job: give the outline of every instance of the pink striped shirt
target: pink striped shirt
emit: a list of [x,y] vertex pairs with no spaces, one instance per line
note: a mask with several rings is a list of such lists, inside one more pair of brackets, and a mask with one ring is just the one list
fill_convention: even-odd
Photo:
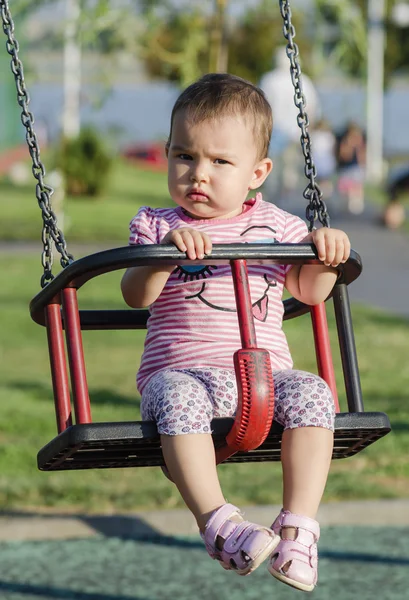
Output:
[[[138,389],[141,393],[148,380],[156,371],[167,368],[203,368],[208,367],[233,368],[233,353],[241,347],[231,270],[228,265],[210,266],[197,264],[175,267],[159,297],[149,308],[150,314],[143,356],[137,378]],[[247,201],[243,213],[230,219],[195,220],[188,217],[180,207],[157,209],[142,207],[130,224],[130,244],[158,244],[169,230],[189,226],[209,234],[213,243],[265,243],[280,242],[295,243],[301,241],[308,233],[306,224],[300,219],[263,200],[260,193],[254,198]],[[276,265],[248,265],[248,271],[258,347],[268,349],[273,369],[286,369],[292,367],[292,360],[282,325],[283,310],[282,296],[286,273],[292,266]]]

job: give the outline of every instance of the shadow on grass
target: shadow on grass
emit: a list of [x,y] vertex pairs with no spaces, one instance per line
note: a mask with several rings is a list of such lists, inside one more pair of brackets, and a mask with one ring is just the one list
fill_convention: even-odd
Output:
[[[105,298],[99,299],[79,298],[80,310],[131,310],[125,303],[121,297],[120,289],[118,284],[117,289],[117,298]],[[12,306],[14,310],[18,307],[22,307],[26,313],[27,321],[30,317],[29,313],[28,304],[36,294],[29,294],[25,297],[16,298],[15,290],[2,291],[1,302],[6,308]],[[118,278],[122,275],[119,273]],[[89,254],[93,254],[93,252],[89,252]],[[83,254],[84,257],[87,254]],[[98,330],[102,331],[103,329]]]
[[351,562],[357,562],[395,566],[409,566],[409,557],[392,557],[388,555],[372,554],[367,553],[351,552],[331,551],[323,549],[319,553],[319,558],[331,560],[338,562],[344,561]]
[[30,584],[25,584],[13,582],[9,582],[0,580],[0,591],[18,594],[26,594],[30,596],[38,596],[42,598],[49,598],[65,600],[151,600],[145,597],[132,595],[134,596],[115,595],[83,592],[71,590],[64,588],[58,588],[47,586],[41,586]]
[[[91,402],[91,405],[106,406],[120,406],[135,407],[137,410],[140,406],[140,399],[135,392],[135,396],[127,396],[119,394],[108,389],[93,389],[92,386],[89,390]],[[48,402],[53,399],[53,393],[51,385],[43,385],[37,382],[28,382],[14,381],[7,384],[11,389],[29,393],[32,401],[44,401]]]
[[381,411],[389,414],[391,420],[393,419],[392,414],[398,415],[394,418],[401,418],[405,419],[407,414],[409,413],[409,395],[407,391],[397,392],[395,391],[389,395],[378,392],[371,387],[370,389],[367,384],[367,390],[364,394],[364,402],[365,410],[370,411]]
[[[6,178],[2,178],[0,181],[0,192],[5,193],[9,192],[14,195],[16,191],[16,185]],[[18,189],[19,192],[29,194],[34,194],[34,188],[35,180],[30,179],[27,183],[19,184]]]
[[[200,549],[205,551],[203,543],[199,538],[165,535],[138,516],[116,515],[105,515],[61,514],[39,515],[46,521],[50,521],[50,525],[45,527],[46,531],[53,527],[52,521],[67,518],[81,521],[98,534],[108,538],[114,538],[133,541],[153,545],[167,546],[177,549]],[[338,562],[346,561],[350,562],[399,566],[409,566],[409,556],[394,557],[376,552],[372,553],[352,551],[339,551],[322,548],[319,553],[320,558]],[[16,512],[0,512],[1,516],[17,518],[39,518],[38,513]],[[409,535],[409,528],[387,527],[392,535]],[[70,538],[70,542],[75,543],[75,538]],[[83,539],[79,532],[78,539]],[[342,525],[338,528],[342,531]]]
[[91,388],[90,393],[91,402],[93,405],[106,406],[127,406],[134,407],[140,409],[140,397],[136,395],[130,397],[115,393],[110,390],[104,389],[99,389],[95,390]]
[[409,423],[397,422],[391,421],[392,432],[396,434],[404,434],[409,432]]
[[385,326],[390,326],[394,327],[399,326],[408,329],[409,327],[409,319],[402,316],[395,315],[388,313],[383,313],[378,309],[364,306],[366,307],[359,312],[354,304],[353,308],[354,312],[359,313],[360,325],[367,321],[372,324],[384,327]]

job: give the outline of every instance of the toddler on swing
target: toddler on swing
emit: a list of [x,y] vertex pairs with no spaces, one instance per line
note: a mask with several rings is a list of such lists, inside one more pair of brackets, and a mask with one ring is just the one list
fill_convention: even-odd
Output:
[[[271,108],[262,91],[249,82],[229,74],[208,74],[189,86],[177,99],[172,112],[169,138],[166,145],[169,192],[177,207],[159,209],[141,208],[130,224],[130,244],[173,244],[190,259],[198,261],[193,265],[128,268],[121,282],[123,296],[129,307],[149,307],[150,313],[144,351],[136,382],[142,397],[142,419],[156,421],[166,466],[184,501],[194,516],[209,555],[225,568],[247,576],[269,557],[269,571],[276,578],[298,589],[311,592],[317,582],[317,546],[320,530],[315,518],[327,479],[333,447],[334,405],[328,385],[316,375],[292,369],[292,361],[282,326],[283,311],[282,296],[284,286],[295,298],[311,306],[324,301],[331,291],[337,278],[336,266],[348,259],[351,247],[347,235],[339,230],[322,228],[310,233],[302,220],[262,200],[260,192],[247,200],[248,192],[260,188],[272,169],[272,162],[267,156],[272,128]],[[270,528],[245,521],[239,508],[226,502],[218,480],[210,421],[217,417],[233,417],[238,406],[233,354],[241,345],[230,265],[206,266],[199,261],[212,251],[212,243],[239,243],[314,242],[323,265],[249,265],[248,270],[258,345],[269,350],[274,380],[275,420],[283,425],[281,460],[283,475],[283,508]]]

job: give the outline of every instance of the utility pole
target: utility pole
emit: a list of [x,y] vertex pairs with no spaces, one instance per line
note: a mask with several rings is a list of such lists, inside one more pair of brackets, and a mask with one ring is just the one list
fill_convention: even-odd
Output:
[[385,31],[384,25],[385,11],[385,0],[368,0],[368,45],[367,68],[367,141],[366,164],[366,179],[376,184],[381,183],[383,175],[383,111],[384,89],[384,65]]
[[65,18],[63,67],[64,101],[62,121],[62,130],[64,138],[74,138],[79,135],[80,127],[80,100],[81,78],[81,48],[78,38],[80,14],[80,0],[65,0]]
[[[80,131],[80,102],[81,80],[81,48],[78,38],[80,14],[80,0],[65,0],[65,18],[63,64],[63,96],[62,135],[63,139],[69,139],[77,137]],[[65,214],[64,213],[64,206],[65,194],[64,183],[60,174],[56,174],[55,194],[53,200],[58,222],[61,229],[64,229]]]
[[213,25],[210,34],[209,67],[209,72],[226,72],[228,64],[228,50],[227,39],[226,16],[226,11],[228,0],[215,0],[213,21]]

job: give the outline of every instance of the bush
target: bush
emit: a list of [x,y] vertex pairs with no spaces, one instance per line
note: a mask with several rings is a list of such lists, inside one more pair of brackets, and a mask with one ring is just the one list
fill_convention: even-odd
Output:
[[113,158],[104,143],[101,137],[96,131],[88,127],[82,129],[78,137],[74,139],[66,139],[62,140],[60,150],[57,157],[57,166],[61,171],[63,175],[65,183],[65,189],[68,194],[73,195],[99,196],[105,187],[113,162]]

